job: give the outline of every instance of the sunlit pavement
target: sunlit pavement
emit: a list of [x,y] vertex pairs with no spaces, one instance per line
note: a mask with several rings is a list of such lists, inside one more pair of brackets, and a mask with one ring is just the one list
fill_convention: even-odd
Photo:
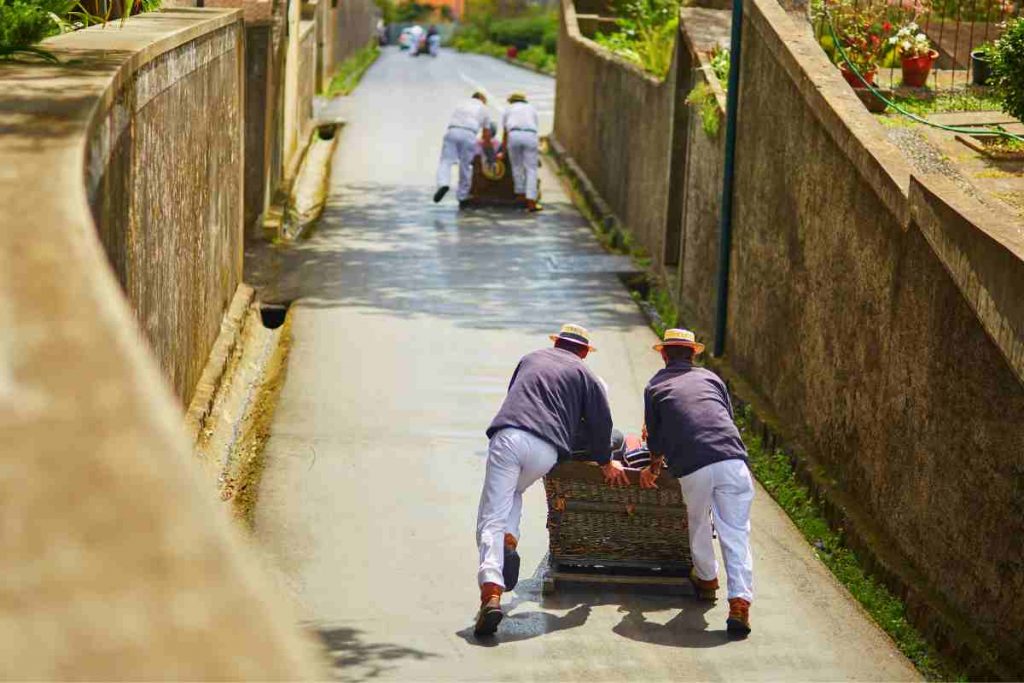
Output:
[[536,216],[498,209],[458,211],[451,195],[440,205],[432,205],[433,177],[447,118],[456,102],[482,86],[499,106],[508,92],[521,88],[538,104],[550,129],[554,81],[485,57],[451,53],[414,59],[389,49],[342,107],[348,120],[335,155],[331,200],[318,230],[273,267],[282,274],[275,296],[294,299],[290,366],[275,420],[257,512],[257,536],[297,604],[304,624],[320,632],[340,679],[458,680],[887,680],[916,678],[916,673],[835,582],[776,506],[760,489],[753,510],[756,598],[752,612],[754,634],[742,643],[726,640],[724,599],[709,609],[690,598],[591,591],[541,596],[539,581],[528,577],[546,552],[545,502],[539,485],[527,495],[521,550],[526,578],[505,599],[508,615],[496,639],[478,643],[470,633],[476,603],[474,524],[486,449],[485,428],[503,398],[509,376],[519,356],[549,343],[546,335],[568,320],[589,326],[599,351],[587,361],[609,384],[615,423],[631,432],[640,429],[643,387],[660,362],[649,346],[656,340],[615,274],[602,267],[601,250],[547,168],[542,175],[547,210]]

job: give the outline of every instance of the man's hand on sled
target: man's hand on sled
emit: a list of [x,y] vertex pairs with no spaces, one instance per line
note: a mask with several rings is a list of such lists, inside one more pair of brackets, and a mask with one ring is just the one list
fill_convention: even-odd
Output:
[[660,467],[655,469],[650,466],[641,469],[639,476],[639,484],[641,489],[654,489],[658,488],[656,481],[660,473]]
[[611,460],[601,467],[602,473],[607,484],[612,487],[621,486],[629,486],[630,482],[628,476],[624,470],[622,464],[615,460]]

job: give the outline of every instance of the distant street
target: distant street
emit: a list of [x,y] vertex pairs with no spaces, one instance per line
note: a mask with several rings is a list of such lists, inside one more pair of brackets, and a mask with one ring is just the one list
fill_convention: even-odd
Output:
[[450,53],[413,58],[389,48],[342,107],[347,120],[334,159],[331,200],[317,231],[283,258],[277,297],[294,298],[291,361],[273,428],[256,516],[258,539],[298,604],[305,624],[323,634],[341,680],[442,680],[910,680],[918,674],[829,574],[776,505],[759,489],[753,510],[756,598],[751,615],[755,633],[744,642],[725,639],[726,600],[709,609],[689,598],[592,591],[541,596],[539,581],[529,578],[546,551],[545,500],[539,485],[527,495],[521,546],[525,579],[505,600],[508,615],[494,641],[480,644],[470,633],[477,600],[474,524],[487,444],[483,431],[500,403],[518,357],[543,345],[562,322],[577,321],[589,327],[599,351],[587,361],[608,382],[615,421],[628,432],[641,428],[643,386],[661,362],[650,346],[656,339],[616,275],[601,268],[602,251],[548,166],[541,174],[546,210],[537,216],[497,209],[458,211],[453,197],[432,205],[433,176],[448,115],[458,100],[483,87],[499,108],[510,90],[523,89],[542,113],[544,132],[550,130],[555,81],[481,56]]

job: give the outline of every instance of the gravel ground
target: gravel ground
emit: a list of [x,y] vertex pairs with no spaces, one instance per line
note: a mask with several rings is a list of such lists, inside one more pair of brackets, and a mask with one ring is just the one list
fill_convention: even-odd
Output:
[[888,129],[887,138],[902,150],[917,171],[926,174],[940,174],[950,179],[966,193],[981,202],[986,203],[985,199],[975,186],[934,146],[929,142],[915,128],[905,128],[901,127]]

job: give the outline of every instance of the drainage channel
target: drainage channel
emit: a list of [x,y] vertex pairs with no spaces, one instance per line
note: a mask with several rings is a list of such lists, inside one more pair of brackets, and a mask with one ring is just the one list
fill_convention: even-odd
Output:
[[268,329],[277,329],[283,325],[292,302],[291,301],[278,303],[260,303],[259,308],[261,321],[264,327]]

